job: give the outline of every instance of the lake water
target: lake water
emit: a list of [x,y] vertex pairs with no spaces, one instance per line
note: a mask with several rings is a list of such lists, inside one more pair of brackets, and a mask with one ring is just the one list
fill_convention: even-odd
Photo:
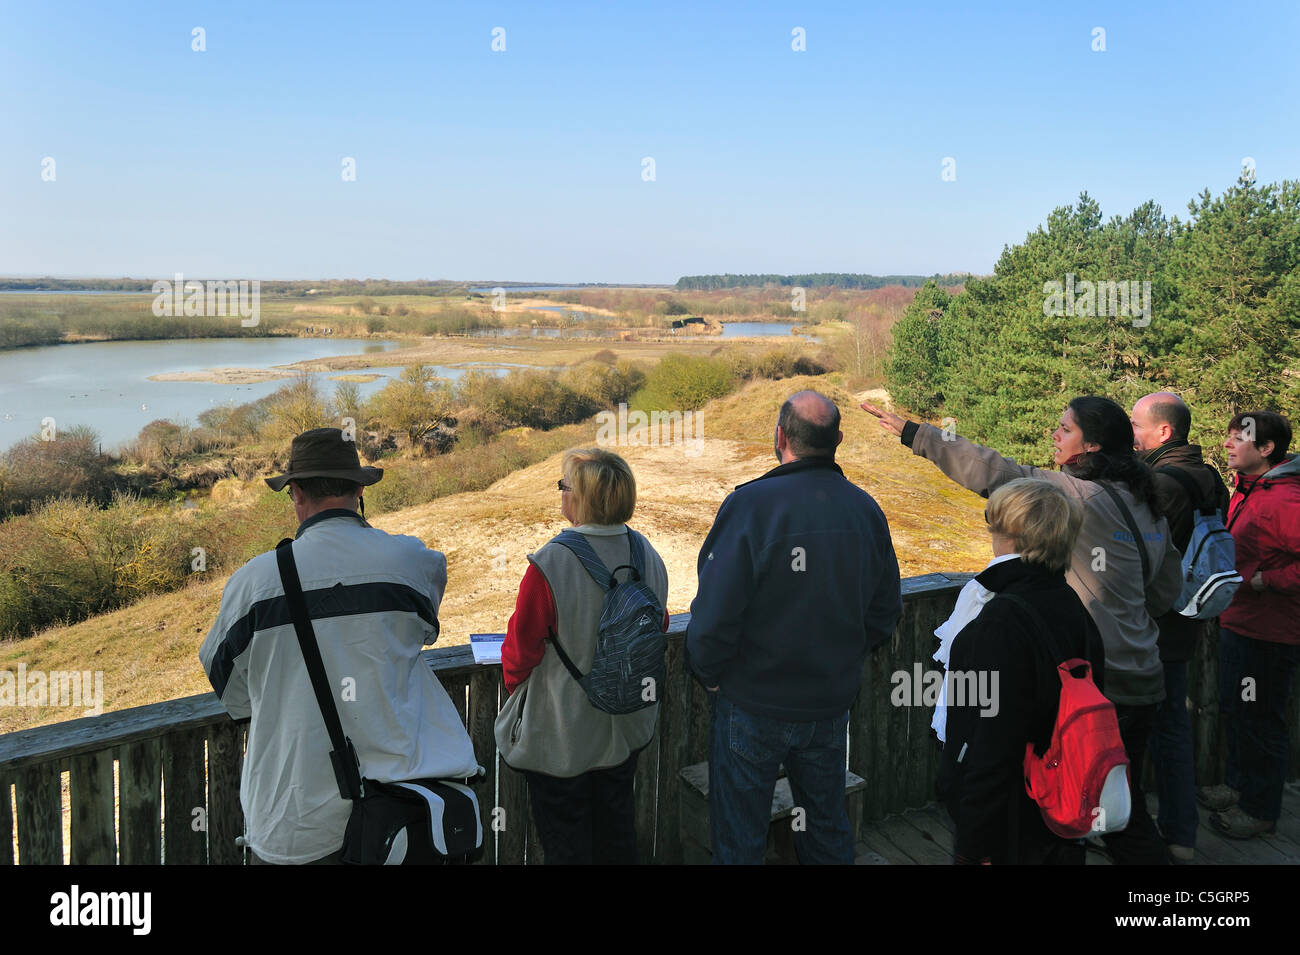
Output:
[[516,337],[547,338],[609,338],[616,337],[617,331],[613,329],[591,329],[576,325],[566,327],[531,327],[517,326],[498,329],[482,328],[472,331],[469,337],[481,338]]
[[[202,339],[140,342],[132,341],[72,344],[0,351],[0,450],[40,431],[43,417],[52,417],[58,431],[83,423],[97,430],[106,450],[136,437],[143,425],[160,418],[197,424],[197,414],[216,405],[245,403],[268,395],[293,379],[239,385],[208,382],[148,381],[150,375],[224,367],[273,367],[306,360],[388,351],[398,346],[396,342],[346,339],[285,338],[281,339]],[[329,395],[337,384],[329,377],[350,372],[332,371],[316,375],[322,393]],[[391,379],[385,377],[357,385],[363,397],[376,392]],[[357,374],[399,375],[401,366],[356,370]],[[468,368],[433,366],[440,377],[457,378]],[[505,374],[504,366],[484,366]]]
[[131,290],[113,290],[81,289],[71,290],[49,289],[0,289],[0,295],[8,294],[17,295],[153,295],[154,293],[150,290],[135,291]]
[[570,320],[583,320],[593,317],[603,317],[579,308],[560,306],[528,306],[528,310],[540,310],[562,314]]
[[794,323],[766,322],[729,322],[723,324],[722,338],[757,337],[789,336],[795,325]]
[[554,292],[567,291],[578,291],[592,287],[574,286],[558,286],[536,285],[538,286],[495,286],[491,287],[483,286],[468,288],[469,293],[491,294],[498,287],[504,288],[507,295],[517,293]]

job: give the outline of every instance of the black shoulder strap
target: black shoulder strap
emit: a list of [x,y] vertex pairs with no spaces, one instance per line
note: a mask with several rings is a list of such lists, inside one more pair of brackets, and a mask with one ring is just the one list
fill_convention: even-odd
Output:
[[1174,478],[1181,485],[1187,496],[1191,507],[1204,513],[1207,507],[1213,512],[1214,508],[1213,494],[1208,501],[1203,499],[1200,490],[1192,476],[1183,468],[1173,465],[1167,465],[1154,470]]
[[330,756],[341,798],[356,800],[362,795],[361,777],[357,757],[352,743],[344,734],[306,605],[291,546],[294,540],[286,538],[277,545],[276,554],[279,571],[291,617],[318,704],[320,709],[333,747]]
[[1149,559],[1146,548],[1146,543],[1129,509],[1121,497],[1110,485],[1103,481],[1098,481],[1117,505],[1131,533],[1140,558],[1142,573],[1142,581],[1144,592],[1148,585],[1150,576]]
[[552,629],[548,635],[548,639],[556,651],[557,654],[562,663],[576,681],[582,683],[584,676],[578,669],[571,659],[565,652],[559,642],[557,636]]

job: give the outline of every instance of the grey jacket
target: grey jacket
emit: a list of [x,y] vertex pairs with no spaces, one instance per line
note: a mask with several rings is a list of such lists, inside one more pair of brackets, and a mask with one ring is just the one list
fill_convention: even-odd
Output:
[[[917,425],[911,442],[912,452],[933,462],[951,479],[986,498],[999,486],[1024,476],[1050,481],[1083,503],[1085,516],[1066,579],[1096,622],[1105,648],[1105,695],[1116,704],[1141,705],[1164,700],[1163,670],[1157,648],[1158,628],[1155,619],[1171,607],[1181,591],[1181,560],[1164,517],[1155,519],[1145,502],[1139,501],[1121,484],[1111,484],[1129,508],[1147,547],[1151,580],[1143,587],[1140,558],[1119,508],[1099,483],[1018,463],[988,448],[948,433],[928,424]],[[910,422],[903,439],[913,431]]]

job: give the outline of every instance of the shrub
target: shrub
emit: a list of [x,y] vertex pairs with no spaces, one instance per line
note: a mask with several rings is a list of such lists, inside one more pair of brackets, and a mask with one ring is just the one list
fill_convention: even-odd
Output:
[[366,420],[363,410],[365,404],[360,394],[359,385],[355,382],[344,381],[336,383],[332,403],[335,416],[339,421],[348,416],[359,426]]
[[414,449],[422,448],[425,439],[451,418],[452,404],[452,393],[450,388],[436,377],[431,367],[420,364],[407,367],[399,378],[387,385],[370,400],[369,407],[372,419],[388,428],[405,433]]
[[329,418],[329,411],[312,376],[302,373],[294,382],[279,389],[265,399],[267,420],[260,430],[260,437],[281,444],[288,445],[292,438],[308,430],[335,425]]
[[653,367],[647,376],[644,387],[636,394],[632,403],[638,408],[645,410],[653,409],[690,410],[698,409],[714,398],[723,396],[731,391],[735,382],[730,367],[724,359],[678,354],[669,354]]
[[97,502],[108,501],[113,484],[110,457],[101,453],[97,434],[88,427],[79,426],[57,433],[53,440],[43,441],[34,437],[17,442],[0,457],[0,484],[5,495],[0,501],[0,514],[25,514],[44,500],[61,496],[85,497]]
[[39,628],[63,621],[72,622],[116,608],[150,593],[173,589],[185,581],[190,567],[189,520],[177,521],[173,507],[152,506],[138,498],[118,494],[110,507],[100,508],[87,499],[53,499],[37,507],[32,514],[0,524],[0,636],[24,636]]

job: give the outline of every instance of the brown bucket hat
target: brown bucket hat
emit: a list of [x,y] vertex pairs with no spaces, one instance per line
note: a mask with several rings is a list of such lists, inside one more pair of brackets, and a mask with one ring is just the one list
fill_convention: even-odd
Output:
[[342,431],[337,428],[319,428],[304,432],[293,439],[286,473],[264,480],[275,491],[281,491],[290,480],[317,477],[325,477],[354,481],[364,486],[375,484],[382,478],[383,468],[361,466],[355,443],[344,439]]

